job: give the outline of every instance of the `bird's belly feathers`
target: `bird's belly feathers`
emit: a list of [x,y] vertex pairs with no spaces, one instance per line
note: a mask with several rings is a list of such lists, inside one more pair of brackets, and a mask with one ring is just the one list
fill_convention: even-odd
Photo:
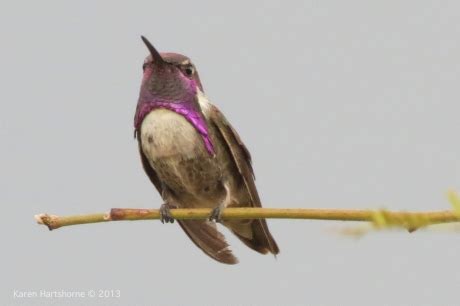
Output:
[[218,199],[224,196],[221,180],[222,174],[215,158],[211,157],[207,151],[201,136],[189,122],[181,115],[167,109],[156,109],[149,113],[143,120],[140,131],[141,143],[143,152],[163,183],[173,190],[175,194],[186,197],[187,202],[190,202],[190,195],[200,201],[210,202],[206,206],[215,206]]

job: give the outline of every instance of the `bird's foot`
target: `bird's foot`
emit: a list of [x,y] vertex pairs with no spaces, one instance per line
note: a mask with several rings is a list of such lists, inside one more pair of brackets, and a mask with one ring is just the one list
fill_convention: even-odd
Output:
[[160,221],[163,223],[174,223],[174,219],[171,215],[170,209],[172,208],[170,204],[166,203],[165,203],[163,204],[162,204],[159,211],[160,211]]
[[222,221],[222,217],[223,207],[219,206],[213,209],[209,218],[209,221],[213,221],[218,222]]

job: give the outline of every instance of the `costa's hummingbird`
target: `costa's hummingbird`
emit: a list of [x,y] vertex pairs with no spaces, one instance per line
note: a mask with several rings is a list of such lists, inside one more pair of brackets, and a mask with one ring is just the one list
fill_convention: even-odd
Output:
[[159,53],[147,39],[141,36],[150,53],[143,63],[143,77],[135,117],[135,134],[137,138],[143,168],[165,202],[160,209],[162,222],[175,222],[170,213],[170,208],[213,208],[210,220],[178,220],[179,224],[194,243],[208,255],[217,261],[228,264],[234,264],[239,261],[232,253],[224,237],[218,230],[214,221],[218,221],[228,228],[245,244],[252,249],[263,254],[269,253],[278,254],[279,249],[267,226],[265,219],[237,220],[221,220],[220,215],[224,207],[262,207],[255,185],[250,153],[235,130],[216,106],[210,103],[204,92],[197,70],[189,58],[178,53]]

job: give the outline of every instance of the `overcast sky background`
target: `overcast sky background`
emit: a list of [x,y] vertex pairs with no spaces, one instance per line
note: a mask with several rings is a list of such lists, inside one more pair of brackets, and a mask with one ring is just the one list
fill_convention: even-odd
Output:
[[[381,208],[409,210],[438,210],[450,208],[445,195],[448,189],[460,190],[460,86],[460,5],[458,1],[225,1],[130,1],[123,4],[106,1],[3,1],[0,5],[0,147],[0,202],[3,208],[0,234],[2,238],[0,305],[458,305],[460,233],[451,231],[422,231],[411,234],[401,231],[373,233],[358,240],[335,233],[349,224],[337,222],[270,220],[268,224],[282,251],[278,258],[256,254],[225,231],[240,264],[226,267],[211,260],[192,244],[177,224],[164,226],[159,222],[126,222],[69,227],[51,232],[35,223],[32,215],[43,212],[63,215],[106,211],[113,207],[158,208],[162,201],[141,168],[132,124],[141,78],[141,64],[148,53],[139,36],[146,35],[160,51],[174,51],[191,56],[199,71],[206,93],[234,125],[252,153],[259,192],[265,207],[360,208]],[[122,291],[120,299],[14,299],[13,290],[34,291],[39,289],[77,291],[111,289]]]

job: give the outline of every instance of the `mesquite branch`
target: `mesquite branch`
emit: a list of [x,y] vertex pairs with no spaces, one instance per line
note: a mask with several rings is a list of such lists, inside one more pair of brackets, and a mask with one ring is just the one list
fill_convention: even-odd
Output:
[[[371,222],[377,227],[401,227],[413,231],[419,228],[434,224],[454,222],[460,222],[460,216],[453,211],[411,212],[402,212],[383,210],[376,211],[370,210],[310,209],[282,209],[260,208],[229,208],[224,210],[222,217],[224,220],[229,219],[253,219],[262,218],[295,219],[330,220],[345,221],[364,221]],[[160,218],[159,210],[153,209],[130,209],[114,208],[108,213],[101,213],[84,215],[66,216],[60,216],[44,214],[36,215],[35,217],[38,223],[45,225],[51,230],[66,226],[82,224],[128,220],[132,221],[141,220],[155,220]],[[211,213],[211,209],[171,209],[171,215],[176,219],[208,219]]]
[[[460,199],[455,192],[449,191],[448,198],[453,210],[422,212],[413,212],[382,210],[360,210],[338,209],[287,209],[265,208],[230,208],[224,209],[222,216],[222,220],[235,219],[256,219],[260,218],[289,219],[331,220],[342,221],[362,221],[371,222],[376,228],[397,227],[404,228],[411,231],[434,224],[460,222]],[[82,215],[66,216],[62,216],[43,214],[36,215],[35,218],[39,224],[45,225],[51,230],[66,226],[93,223],[128,220],[130,221],[143,220],[151,220],[160,219],[160,211],[156,209],[146,209],[114,208],[108,213],[101,213]],[[211,213],[211,209],[172,209],[171,214],[174,219],[208,219]]]

